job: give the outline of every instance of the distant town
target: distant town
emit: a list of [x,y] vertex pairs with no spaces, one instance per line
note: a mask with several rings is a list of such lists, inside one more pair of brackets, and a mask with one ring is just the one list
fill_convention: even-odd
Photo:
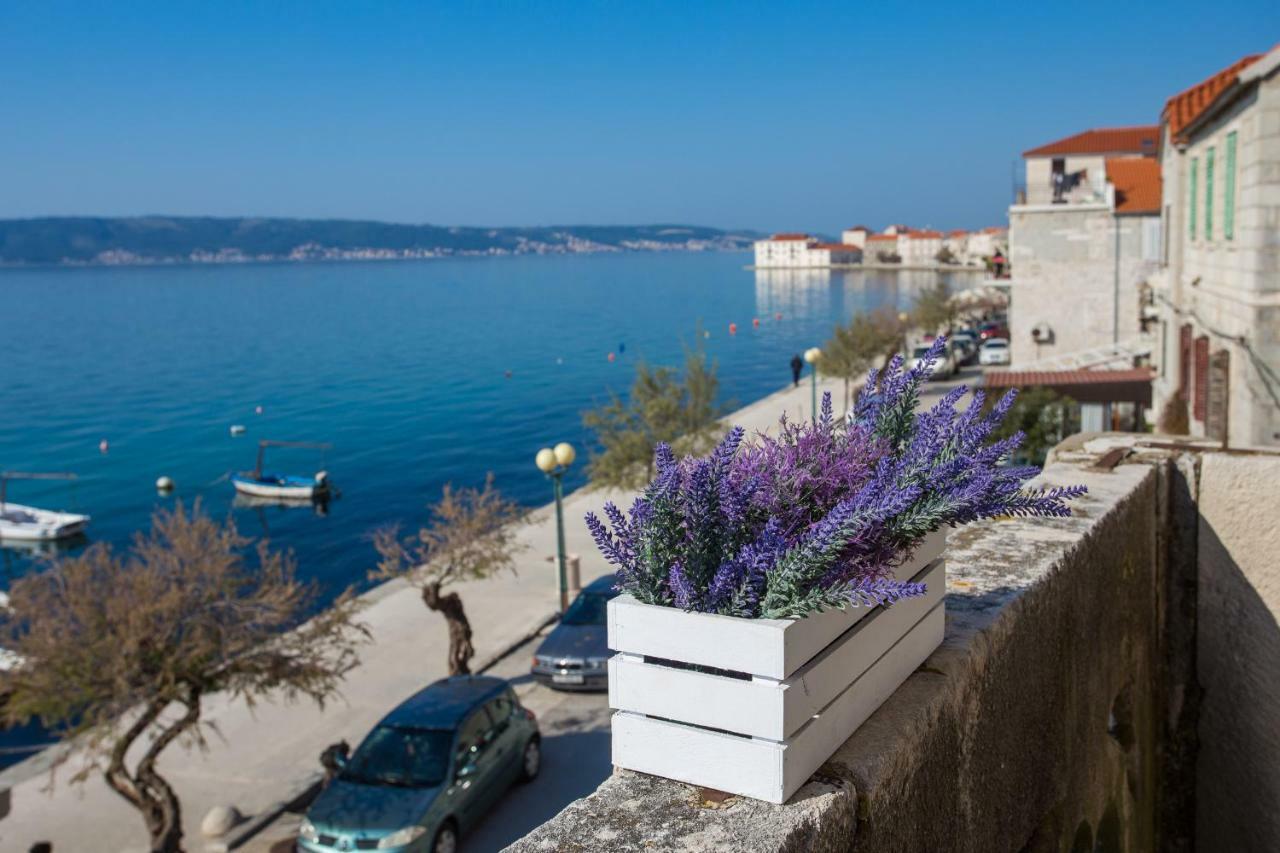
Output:
[[808,233],[780,233],[754,243],[755,268],[825,268],[858,265],[866,266],[883,265],[902,268],[929,269],[952,267],[984,267],[1007,251],[1008,229],[1002,226],[991,226],[977,231],[953,230],[945,232],[894,223],[876,234],[866,226],[859,225],[843,230],[840,243],[825,242]]
[[397,224],[371,221],[148,216],[144,217],[61,217],[0,220],[0,266],[95,266],[280,262],[412,260],[446,257],[684,251],[743,251],[759,236],[749,231],[728,231],[709,227],[669,224],[630,226],[471,227]]

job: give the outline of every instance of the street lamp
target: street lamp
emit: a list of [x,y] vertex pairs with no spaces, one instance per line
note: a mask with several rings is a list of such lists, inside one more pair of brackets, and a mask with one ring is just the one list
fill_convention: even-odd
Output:
[[811,402],[813,418],[815,424],[817,419],[817,397],[816,388],[817,362],[822,358],[822,353],[820,349],[816,347],[812,347],[805,351],[803,358],[811,367],[811,386],[812,398]]
[[553,448],[542,448],[536,455],[534,464],[553,481],[556,516],[558,569],[558,580],[560,596],[560,610],[562,614],[568,608],[568,593],[566,569],[565,541],[562,504],[563,500],[563,490],[562,477],[576,457],[576,452],[572,445],[562,441]]

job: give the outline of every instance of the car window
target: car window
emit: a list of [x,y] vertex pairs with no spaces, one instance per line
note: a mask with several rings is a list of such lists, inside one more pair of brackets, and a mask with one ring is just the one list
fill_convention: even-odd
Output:
[[513,715],[514,707],[513,697],[507,692],[504,693],[486,703],[485,708],[495,723],[500,723],[507,720]]
[[1007,347],[1007,343],[1001,340],[992,340],[987,343],[986,346],[989,349],[1002,349]]
[[371,732],[348,761],[340,774],[343,779],[361,784],[400,787],[430,787],[438,784],[445,778],[453,732],[446,730],[408,728],[380,725]]
[[566,611],[561,619],[561,624],[568,625],[605,625],[607,621],[607,603],[612,596],[604,594],[583,592],[577,597]]
[[920,347],[916,347],[913,351],[912,357],[919,360],[929,353],[931,347],[927,346],[922,346]]
[[458,735],[456,753],[460,765],[468,762],[467,756],[473,748],[481,745],[492,726],[491,722],[484,709],[480,708],[471,714],[460,727]]

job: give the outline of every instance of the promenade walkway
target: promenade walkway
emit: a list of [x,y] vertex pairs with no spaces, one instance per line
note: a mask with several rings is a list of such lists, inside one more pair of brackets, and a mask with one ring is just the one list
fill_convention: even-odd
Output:
[[[213,805],[233,805],[250,818],[269,812],[307,787],[319,772],[318,755],[328,745],[344,737],[354,745],[384,713],[412,693],[445,674],[446,627],[443,618],[425,608],[415,588],[393,581],[369,592],[362,617],[373,637],[361,652],[361,665],[347,676],[341,697],[320,710],[311,703],[260,702],[254,709],[217,695],[206,700],[202,719],[211,726],[207,751],[175,744],[160,761],[163,774],[176,788],[183,804],[187,851],[206,849],[198,824]],[[55,851],[146,851],[146,837],[140,817],[95,774],[81,787],[67,780],[83,760],[75,754],[51,779],[46,756],[38,756],[0,774],[0,788],[12,787],[12,812],[0,821],[0,850],[23,851],[36,841],[51,841]],[[530,547],[521,555],[518,574],[457,585],[475,632],[478,666],[528,637],[556,613],[558,596],[554,565],[545,559],[556,552],[553,508],[544,507],[533,514],[518,535]],[[581,555],[583,585],[610,570],[593,545],[582,516],[610,499],[629,504],[629,494],[577,491],[565,500],[567,551]],[[792,418],[810,417],[810,388],[807,376],[798,388],[789,387],[733,413],[725,421],[755,431],[770,428],[784,411]],[[843,382],[819,381],[819,394],[828,389],[839,406],[843,398]],[[537,447],[529,446],[530,466]]]

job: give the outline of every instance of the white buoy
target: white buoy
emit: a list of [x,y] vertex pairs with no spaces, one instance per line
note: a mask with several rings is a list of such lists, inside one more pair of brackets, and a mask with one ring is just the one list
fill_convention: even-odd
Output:
[[259,405],[258,404],[255,408],[255,414],[260,415],[263,413],[263,406]]
[[243,435],[246,431],[246,427],[243,425],[238,424],[230,426],[230,434],[233,436]]
[[99,445],[99,449],[101,453],[107,453],[109,450],[109,444],[108,440],[104,438],[100,441]]
[[156,487],[159,492],[168,492],[173,490],[174,486],[174,481],[169,476],[161,476],[156,481]]

